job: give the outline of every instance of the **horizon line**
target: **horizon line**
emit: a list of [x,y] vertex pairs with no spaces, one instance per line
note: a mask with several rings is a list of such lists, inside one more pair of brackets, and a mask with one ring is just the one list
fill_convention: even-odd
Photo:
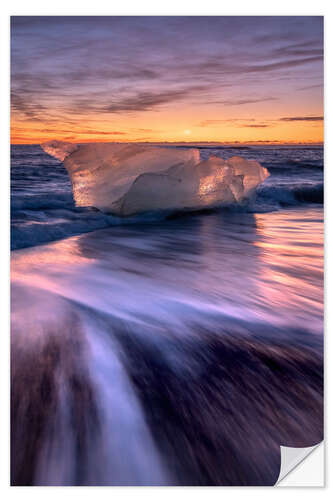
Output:
[[[61,142],[67,142],[73,144],[109,143],[121,144],[122,143],[127,144],[131,143],[142,144],[183,144],[194,145],[199,144],[216,145],[214,144],[223,145],[250,145],[256,144],[260,145],[279,144],[320,145],[324,146],[325,141],[286,141],[270,140],[246,141],[242,142],[238,141],[205,141],[201,140],[195,141],[134,141],[136,140],[128,141],[70,141],[55,139],[50,140],[58,140]],[[10,142],[10,145],[40,145],[44,143],[50,141],[43,141],[39,142]]]

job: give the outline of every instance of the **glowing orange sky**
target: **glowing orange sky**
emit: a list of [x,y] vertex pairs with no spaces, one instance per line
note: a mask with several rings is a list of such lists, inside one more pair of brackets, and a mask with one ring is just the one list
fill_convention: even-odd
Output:
[[12,22],[12,109],[11,122],[12,143],[39,143],[52,139],[80,142],[111,141],[176,142],[251,142],[255,141],[304,142],[323,142],[323,117],[322,17],[214,17],[208,18],[116,17],[13,17]]

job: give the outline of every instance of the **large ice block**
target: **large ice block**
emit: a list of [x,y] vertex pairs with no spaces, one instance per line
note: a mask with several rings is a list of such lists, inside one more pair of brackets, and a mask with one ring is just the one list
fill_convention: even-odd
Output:
[[199,149],[182,149],[171,147],[123,143],[97,143],[80,145],[57,141],[51,141],[40,145],[47,153],[63,161],[71,179],[75,201],[77,206],[93,206],[105,212],[125,216],[156,210],[195,210],[240,203],[252,196],[255,189],[269,174],[258,162],[238,157],[233,157],[227,160],[212,156],[208,160],[200,161]]

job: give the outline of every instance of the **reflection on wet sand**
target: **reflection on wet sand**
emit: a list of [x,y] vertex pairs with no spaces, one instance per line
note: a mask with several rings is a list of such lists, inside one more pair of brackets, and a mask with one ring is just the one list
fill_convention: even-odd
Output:
[[130,484],[245,485],[274,484],[279,474],[279,446],[310,446],[322,440],[322,210],[313,208],[308,210],[288,210],[267,214],[255,214],[226,212],[184,217],[157,224],[111,228],[30,249],[13,252],[12,259],[12,484]]

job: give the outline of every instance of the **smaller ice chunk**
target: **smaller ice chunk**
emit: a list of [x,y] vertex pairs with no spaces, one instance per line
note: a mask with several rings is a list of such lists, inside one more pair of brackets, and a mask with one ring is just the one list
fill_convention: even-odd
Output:
[[212,156],[207,160],[200,162],[200,153],[198,149],[182,149],[149,145],[131,144],[100,143],[80,145],[56,141],[52,141],[41,145],[45,152],[63,161],[71,179],[75,201],[78,206],[93,206],[105,212],[126,216],[153,210],[192,210],[241,203],[252,195],[257,185],[268,176],[268,171],[257,162],[238,157],[234,157],[227,160]]

